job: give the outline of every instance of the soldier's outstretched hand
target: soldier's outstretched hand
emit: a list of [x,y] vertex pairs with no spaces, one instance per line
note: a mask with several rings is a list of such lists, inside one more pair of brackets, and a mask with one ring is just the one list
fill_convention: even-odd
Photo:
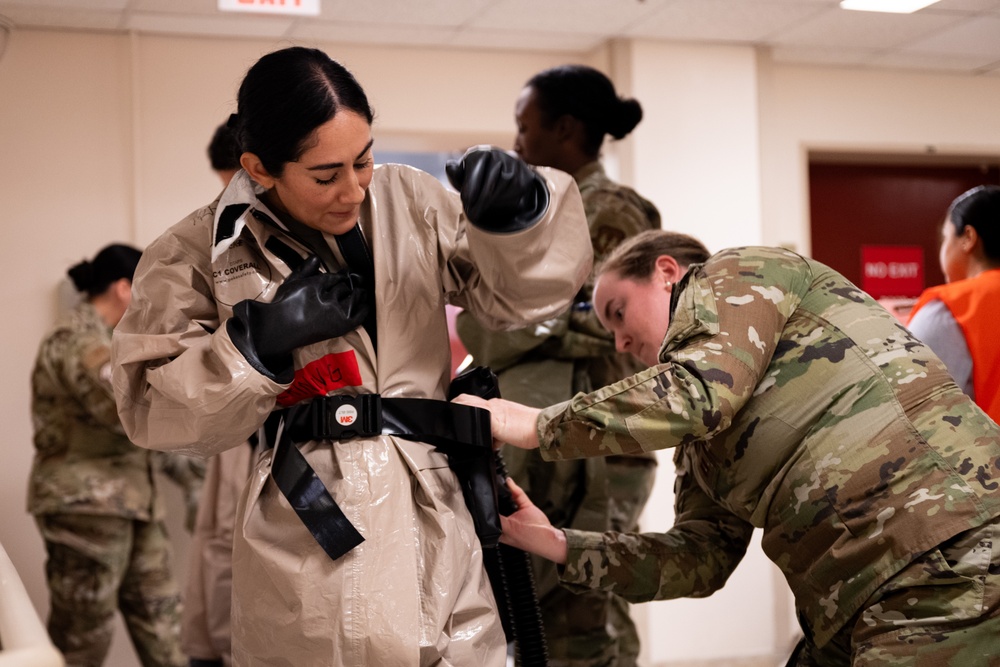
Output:
[[564,532],[554,527],[544,513],[534,504],[523,490],[509,477],[507,483],[517,510],[509,516],[501,516],[502,532],[500,541],[516,548],[535,554],[559,564],[565,564],[567,557],[567,546]]
[[536,427],[538,416],[541,410],[500,398],[486,399],[467,394],[461,394],[453,399],[453,402],[489,410],[491,414],[491,428],[495,447],[506,444],[525,449],[538,449],[539,443]]

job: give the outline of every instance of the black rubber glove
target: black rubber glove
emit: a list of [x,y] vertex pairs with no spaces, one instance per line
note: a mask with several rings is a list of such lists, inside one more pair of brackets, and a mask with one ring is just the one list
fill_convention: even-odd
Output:
[[227,322],[227,330],[233,343],[256,369],[284,383],[290,382],[294,374],[291,352],[297,348],[344,335],[362,325],[369,311],[367,290],[359,275],[343,270],[336,273],[321,273],[319,257],[311,256],[278,287],[272,302],[266,303],[247,299],[236,304],[233,309],[233,315]]
[[549,192],[543,179],[528,165],[518,158],[498,149],[486,148],[472,148],[460,160],[447,162],[445,170],[450,182],[459,191],[466,215],[474,225],[486,231],[500,233],[513,232],[533,226],[545,213],[549,203]]

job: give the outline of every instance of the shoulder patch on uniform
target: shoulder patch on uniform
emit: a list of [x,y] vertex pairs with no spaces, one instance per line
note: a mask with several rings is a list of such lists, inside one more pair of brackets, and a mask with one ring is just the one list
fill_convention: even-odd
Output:
[[82,363],[85,369],[92,371],[99,369],[106,364],[110,364],[111,352],[110,348],[105,345],[99,344],[95,344],[84,350],[81,356]]

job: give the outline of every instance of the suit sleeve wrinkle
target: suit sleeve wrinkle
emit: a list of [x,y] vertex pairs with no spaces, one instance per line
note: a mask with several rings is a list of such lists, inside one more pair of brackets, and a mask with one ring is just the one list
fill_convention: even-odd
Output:
[[[172,450],[205,457],[242,443],[269,411],[282,387],[255,372],[229,340],[224,327],[210,325],[219,321],[218,306],[211,292],[208,280],[199,268],[209,260],[192,253],[181,244],[164,239],[145,250],[133,286],[133,301],[114,336],[116,392],[119,396],[119,414],[130,438],[138,445],[153,449]],[[173,428],[158,429],[156,423],[168,419]],[[158,307],[154,304],[176,304],[171,308]],[[234,423],[246,426],[241,430],[232,428]]]
[[550,192],[549,206],[543,217],[530,227],[513,233],[492,233],[469,225],[456,195],[451,195],[451,206],[444,215],[439,211],[439,224],[449,225],[448,246],[441,249],[447,265],[445,273],[452,283],[445,286],[449,302],[469,311],[486,329],[504,331],[553,318],[567,308],[592,267],[592,251],[586,233],[586,221],[576,185],[568,175],[540,168]]

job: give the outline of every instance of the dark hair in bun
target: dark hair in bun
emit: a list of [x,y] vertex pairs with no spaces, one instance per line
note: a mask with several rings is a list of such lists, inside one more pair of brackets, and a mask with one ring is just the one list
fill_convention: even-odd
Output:
[[104,293],[112,283],[122,278],[126,278],[131,282],[142,251],[130,246],[119,244],[112,244],[103,249],[90,261],[85,260],[71,267],[67,272],[77,290],[86,294],[91,297]]
[[589,156],[597,157],[606,133],[617,139],[625,137],[635,128],[642,118],[642,107],[636,99],[619,97],[610,79],[598,70],[584,65],[564,65],[545,70],[532,77],[526,85],[534,89],[538,105],[545,123],[552,124],[564,115],[569,115],[583,122],[586,135],[584,149]]

